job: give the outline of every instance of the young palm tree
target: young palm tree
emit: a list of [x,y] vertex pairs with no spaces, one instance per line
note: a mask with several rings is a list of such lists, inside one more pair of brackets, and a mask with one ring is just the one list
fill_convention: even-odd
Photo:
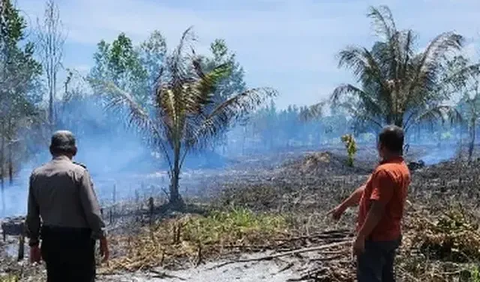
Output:
[[449,95],[447,88],[448,79],[442,79],[442,71],[449,55],[462,47],[463,37],[452,32],[443,33],[434,38],[422,52],[415,51],[416,43],[416,37],[412,30],[397,30],[392,14],[388,7],[383,6],[378,8],[371,7],[368,16],[372,19],[379,38],[371,50],[361,47],[348,47],[339,53],[339,66],[351,69],[358,80],[359,86],[348,84],[341,85],[335,89],[331,97],[332,105],[345,107],[355,119],[363,123],[372,124],[381,127],[386,124],[393,124],[403,127],[406,131],[412,125],[420,121],[430,120],[447,117],[459,117],[453,107],[442,104],[448,99]]
[[143,131],[152,145],[161,150],[169,165],[170,189],[169,201],[171,206],[175,208],[182,208],[184,203],[179,192],[179,181],[183,162],[191,149],[198,146],[204,146],[219,132],[227,127],[233,119],[242,117],[254,109],[267,99],[276,95],[276,91],[269,88],[263,88],[251,89],[233,96],[223,101],[218,101],[214,96],[214,89],[217,82],[222,78],[229,74],[229,69],[226,65],[216,66],[213,70],[206,73],[202,70],[202,64],[199,58],[195,53],[193,44],[194,38],[191,27],[184,32],[179,44],[167,58],[159,72],[156,90],[152,98],[152,108],[146,108],[136,101],[131,94],[127,93],[113,84],[96,81],[95,84],[108,100],[108,106],[126,113],[129,121]]

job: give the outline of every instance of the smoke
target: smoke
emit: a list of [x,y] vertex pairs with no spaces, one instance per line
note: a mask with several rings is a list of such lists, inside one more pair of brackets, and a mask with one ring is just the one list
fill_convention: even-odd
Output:
[[455,156],[455,152],[454,148],[444,147],[439,147],[441,148],[436,148],[431,150],[426,154],[420,157],[419,159],[421,159],[425,164],[426,165],[433,165],[437,164],[441,162],[447,161],[454,158]]
[[[125,116],[105,110],[104,101],[97,96],[77,94],[56,104],[59,129],[71,130],[76,136],[79,150],[75,160],[86,165],[92,177],[96,191],[102,205],[109,205],[114,201],[131,200],[137,198],[143,200],[151,196],[165,195],[164,191],[168,190],[169,179],[167,174],[168,164],[160,152],[146,145],[143,135],[131,127],[125,126]],[[322,151],[337,147],[341,153],[344,149],[339,137],[347,133],[352,133],[352,124],[343,116],[331,116],[308,122],[299,119],[300,110],[293,107],[285,110],[278,110],[267,107],[251,115],[249,120],[230,129],[226,135],[222,135],[208,148],[190,152],[183,167],[180,192],[184,194],[194,192],[201,188],[200,183],[193,175],[198,175],[195,170],[215,169],[220,170],[236,164],[237,157],[260,158],[264,154],[269,154],[287,150],[292,151],[303,149]],[[7,184],[3,192],[0,213],[0,217],[21,215],[25,215],[27,210],[28,178],[34,168],[51,159],[48,149],[49,136],[40,137],[39,129],[32,128],[20,133],[29,137],[26,146],[29,150],[28,162],[24,162],[12,185]],[[459,136],[455,131],[451,135],[439,134],[447,130],[443,127],[439,126],[432,129],[411,130],[407,138],[411,148],[421,148],[420,153],[415,155],[416,160],[422,159],[429,166],[455,157]],[[375,142],[375,133],[368,133],[355,136],[359,147],[372,146]]]
[[[64,129],[72,131],[77,139],[78,152],[75,161],[85,164],[92,177],[97,194],[101,202],[108,202],[114,198],[119,200],[133,198],[135,191],[142,188],[142,184],[136,175],[148,175],[161,169],[164,164],[162,158],[156,157],[144,142],[142,136],[130,128],[126,127],[122,117],[106,111],[99,97],[78,95],[56,104],[58,129]],[[0,217],[21,215],[25,215],[27,211],[28,179],[33,169],[47,162],[51,159],[48,147],[49,137],[44,135],[42,139],[34,138],[28,140],[26,145],[30,149],[28,162],[23,163],[12,185],[6,184],[2,197],[2,206],[0,210]],[[38,129],[33,128],[28,131],[20,133],[38,137],[42,135]],[[146,191],[148,181],[144,181]],[[119,195],[113,195],[113,190]],[[150,178],[144,177],[142,179],[148,180]]]

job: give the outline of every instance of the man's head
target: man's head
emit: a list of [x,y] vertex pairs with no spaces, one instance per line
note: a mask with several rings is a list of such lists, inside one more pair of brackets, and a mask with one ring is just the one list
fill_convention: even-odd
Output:
[[77,151],[76,143],[74,135],[69,131],[63,130],[59,130],[61,131],[57,131],[52,135],[50,149],[51,154],[54,156],[65,155],[72,159],[76,155]]
[[386,158],[386,157],[402,155],[403,151],[404,139],[404,133],[403,129],[394,125],[390,125],[383,128],[378,137],[378,150],[381,158]]

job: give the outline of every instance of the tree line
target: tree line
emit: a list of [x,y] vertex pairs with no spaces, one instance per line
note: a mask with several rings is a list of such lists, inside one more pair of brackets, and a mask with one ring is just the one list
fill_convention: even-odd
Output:
[[210,151],[267,151],[278,148],[302,146],[318,146],[338,142],[343,134],[354,133],[362,140],[370,142],[375,139],[375,133],[382,125],[395,124],[404,128],[411,143],[428,139],[425,133],[435,133],[440,140],[468,138],[470,159],[473,154],[480,108],[478,89],[480,73],[479,63],[469,61],[461,52],[465,39],[452,31],[435,36],[423,51],[417,48],[417,34],[412,30],[399,30],[388,7],[371,7],[368,14],[379,36],[371,47],[349,46],[339,52],[339,66],[351,71],[356,79],[356,83],[346,83],[335,88],[329,98],[316,105],[300,107],[292,105],[285,109],[277,109],[274,100],[278,92],[269,87],[249,88],[244,80],[244,70],[223,39],[213,41],[207,54],[197,54],[195,46],[196,35],[188,28],[169,52],[167,41],[160,31],[155,31],[143,42],[136,44],[124,33],[120,33],[111,43],[101,39],[93,56],[94,64],[86,76],[63,65],[63,52],[66,35],[58,7],[53,0],[46,1],[44,17],[33,27],[28,27],[24,18],[11,0],[1,0],[0,12],[0,180],[12,179],[16,169],[42,147],[46,146],[53,130],[63,128],[71,129],[80,140],[94,136],[105,141],[122,140],[129,134],[138,134],[149,149],[161,155],[168,169],[170,178],[170,203],[175,207],[183,207],[183,201],[179,192],[180,175],[186,159],[192,153]]

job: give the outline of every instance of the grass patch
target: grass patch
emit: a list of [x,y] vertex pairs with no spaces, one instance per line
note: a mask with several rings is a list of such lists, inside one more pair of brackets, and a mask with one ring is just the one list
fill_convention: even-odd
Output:
[[8,275],[6,276],[0,276],[0,282],[16,282],[20,281],[20,278],[16,275]]
[[256,213],[244,208],[233,208],[225,211],[214,210],[205,215],[183,215],[175,218],[164,220],[149,227],[145,227],[140,233],[132,236],[116,236],[111,239],[113,245],[120,247],[125,252],[116,258],[112,259],[106,271],[124,270],[133,271],[159,266],[168,267],[174,267],[180,262],[189,262],[194,265],[198,265],[208,259],[231,253],[244,247],[264,249],[275,245],[276,239],[283,238],[288,231],[288,223],[284,216],[278,214]]

